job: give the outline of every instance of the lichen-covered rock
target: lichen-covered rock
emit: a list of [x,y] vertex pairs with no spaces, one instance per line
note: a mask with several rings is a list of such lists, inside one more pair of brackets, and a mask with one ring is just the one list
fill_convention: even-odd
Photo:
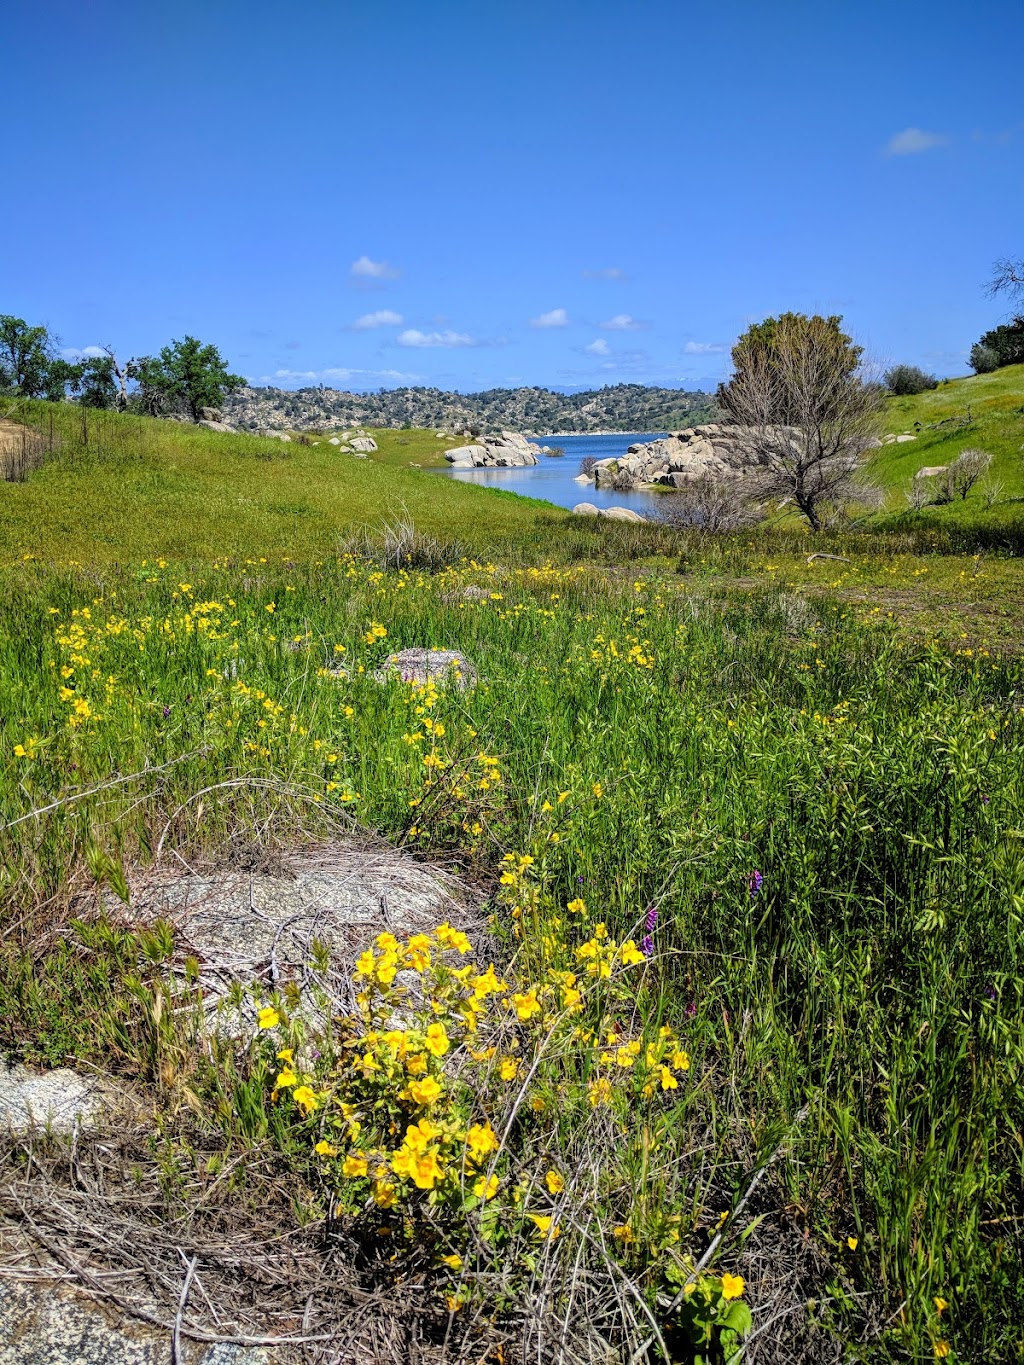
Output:
[[384,682],[396,674],[404,682],[423,684],[428,681],[443,682],[454,680],[461,691],[476,682],[476,670],[466,657],[458,651],[426,648],[409,648],[390,656],[383,666],[373,674],[377,681]]

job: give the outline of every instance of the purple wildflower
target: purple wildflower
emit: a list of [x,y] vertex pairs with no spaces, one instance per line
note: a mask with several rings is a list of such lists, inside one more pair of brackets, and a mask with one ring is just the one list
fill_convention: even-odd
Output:
[[652,934],[658,922],[658,911],[655,905],[651,904],[647,910],[644,925],[646,934]]
[[693,1019],[697,1013],[697,1006],[696,1002],[691,1000],[687,1005],[685,1009],[685,1017],[688,1019]]
[[644,935],[641,941],[641,952],[645,958],[650,958],[654,952],[654,943],[652,935],[649,933]]
[[170,706],[166,705],[163,708],[163,718],[168,718],[171,710]]
[[764,877],[760,871],[756,870],[750,874],[748,881],[750,899],[754,899],[762,889]]
[[982,794],[981,798],[981,804],[986,805],[990,803],[990,798],[988,794]]

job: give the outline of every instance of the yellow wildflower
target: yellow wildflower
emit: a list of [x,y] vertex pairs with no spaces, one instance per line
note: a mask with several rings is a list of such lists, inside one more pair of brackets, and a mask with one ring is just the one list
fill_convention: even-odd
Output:
[[424,1047],[435,1057],[441,1057],[449,1050],[450,1042],[444,1025],[438,1021],[429,1025],[426,1031]]
[[473,1195],[486,1201],[494,1197],[499,1187],[499,1181],[497,1175],[481,1176],[473,1184]]
[[290,1065],[286,1065],[279,1073],[274,1083],[275,1089],[289,1088],[297,1085],[298,1078],[292,1069]]
[[545,1184],[550,1194],[554,1196],[559,1194],[565,1189],[565,1183],[564,1179],[558,1171],[551,1169],[545,1175]]
[[474,1124],[468,1130],[466,1136],[466,1147],[471,1159],[475,1164],[479,1164],[492,1152],[498,1149],[499,1143],[497,1135],[488,1121],[484,1125]]
[[261,1030],[268,1030],[277,1027],[281,1022],[279,1014],[276,1009],[270,1006],[266,1006],[259,1009],[257,1016],[258,1028]]
[[429,1105],[435,1102],[442,1093],[442,1087],[435,1078],[428,1076],[421,1080],[414,1080],[410,1082],[407,1088],[409,1096],[417,1105]]
[[511,996],[516,1015],[520,1022],[527,1022],[535,1015],[541,1013],[542,1007],[538,1001],[535,988],[531,988],[527,993],[515,993]]
[[307,1116],[317,1108],[318,1100],[314,1091],[306,1084],[295,1088],[292,1093],[295,1102],[303,1112]]
[[744,1292],[745,1284],[743,1277],[725,1273],[721,1280],[721,1291],[724,1299],[729,1300],[741,1297]]
[[314,1150],[319,1156],[333,1157],[338,1155],[338,1148],[326,1141],[322,1139],[315,1146]]
[[506,1082],[514,1080],[518,1074],[519,1064],[516,1059],[510,1057],[506,1057],[501,1060],[499,1071],[501,1079]]
[[354,1153],[346,1156],[342,1169],[343,1175],[347,1178],[358,1178],[368,1175],[368,1161],[362,1154]]

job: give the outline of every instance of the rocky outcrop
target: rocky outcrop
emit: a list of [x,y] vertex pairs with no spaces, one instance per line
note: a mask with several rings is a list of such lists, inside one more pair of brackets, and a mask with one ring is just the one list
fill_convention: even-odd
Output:
[[472,444],[445,450],[445,459],[455,468],[517,467],[537,464],[542,449],[519,433],[504,431],[498,436],[479,436]]
[[377,444],[373,438],[365,435],[353,437],[348,443],[349,449],[356,452],[368,453],[376,451],[378,448]]
[[715,423],[676,432],[655,441],[630,446],[625,456],[598,460],[587,475],[598,488],[626,489],[654,485],[678,488],[693,480],[706,475],[739,477],[752,465],[751,434],[748,428]]

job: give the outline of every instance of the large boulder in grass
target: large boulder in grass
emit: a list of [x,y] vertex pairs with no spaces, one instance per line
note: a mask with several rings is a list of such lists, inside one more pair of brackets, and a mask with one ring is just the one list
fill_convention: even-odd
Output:
[[453,680],[461,691],[476,683],[476,670],[466,657],[458,651],[415,647],[403,650],[389,657],[383,666],[374,673],[374,678],[380,682],[386,682],[390,677],[397,676],[405,683],[425,684],[429,681],[442,684]]
[[596,517],[600,515],[599,508],[593,504],[588,502],[582,502],[575,505],[571,510],[572,515],[583,516],[592,516]]
[[602,510],[599,515],[605,519],[609,520],[636,523],[645,523],[647,519],[632,509],[618,506],[614,506]]
[[87,1126],[111,1106],[111,1092],[94,1076],[87,1076],[66,1068],[38,1071],[20,1065],[6,1066],[0,1063],[0,1133],[21,1133],[49,1131],[57,1133],[71,1133],[77,1126]]
[[376,451],[378,447],[374,439],[368,436],[355,436],[349,442],[349,447],[352,451],[364,453],[368,453]]

